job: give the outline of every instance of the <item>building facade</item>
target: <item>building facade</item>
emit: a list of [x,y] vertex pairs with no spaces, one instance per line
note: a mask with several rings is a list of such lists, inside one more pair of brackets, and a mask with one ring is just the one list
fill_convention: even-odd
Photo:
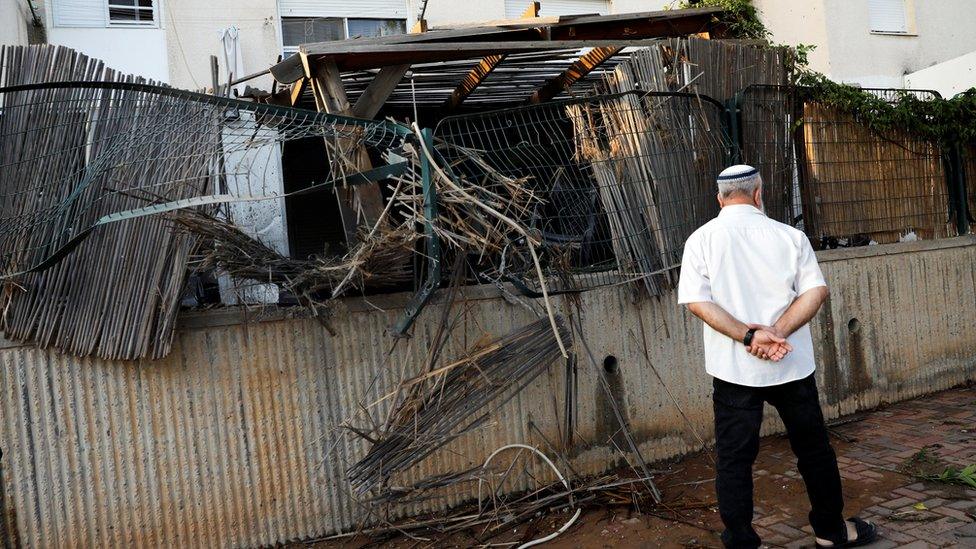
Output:
[[[66,46],[103,60],[112,68],[187,89],[202,89],[210,86],[213,80],[209,59],[212,54],[219,58],[219,82],[226,82],[228,66],[233,66],[236,53],[228,53],[224,36],[232,28],[241,64],[236,77],[258,72],[277,62],[280,56],[295,52],[301,43],[383,35],[407,32],[413,27],[422,8],[422,0],[368,0],[353,2],[336,0],[114,0],[3,0],[0,22],[1,42],[7,44],[27,44],[26,29],[30,21],[28,6],[33,4],[47,33],[47,42]],[[428,0],[423,16],[430,26],[503,19],[517,17],[530,6],[529,0],[490,0],[474,3]],[[673,3],[667,0],[543,0],[539,15],[600,14],[660,10]],[[267,90],[273,85],[269,76],[250,83]]]
[[[47,42],[67,46],[104,60],[112,68],[189,89],[203,89],[213,84],[209,56],[217,55],[220,67],[219,80],[225,83],[229,66],[240,76],[260,71],[296,50],[301,43],[409,32],[422,10],[429,27],[518,18],[530,6],[529,0],[484,0],[476,2],[405,0],[208,0],[6,0],[0,4],[2,43],[25,44],[32,28],[44,27]],[[936,5],[909,0],[813,0],[806,2],[753,0],[776,43],[816,45],[810,56],[811,67],[838,81],[868,87],[902,87],[908,85],[915,87],[938,87],[951,93],[970,86],[951,82],[963,57],[962,74],[976,70],[965,55],[976,51],[976,36],[966,30],[976,24],[976,13],[971,0],[943,0]],[[651,11],[673,7],[677,0],[541,0],[540,16]],[[251,84],[268,90],[273,84],[268,76]],[[957,60],[943,70],[930,68],[951,60]]]
[[[803,2],[788,2],[781,0],[753,0],[776,43],[816,45],[810,56],[810,67],[827,75],[836,81],[867,87],[904,87],[907,75],[976,51],[976,36],[967,31],[976,23],[976,7],[971,0],[943,0],[939,2],[920,2],[916,0],[811,0]],[[933,87],[926,79],[916,79],[910,82],[911,87]]]

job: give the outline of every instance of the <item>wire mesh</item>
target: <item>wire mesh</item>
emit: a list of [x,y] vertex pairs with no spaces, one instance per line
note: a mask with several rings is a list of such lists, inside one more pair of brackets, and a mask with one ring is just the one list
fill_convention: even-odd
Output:
[[[686,236],[717,213],[714,179],[729,158],[729,142],[722,123],[723,107],[704,96],[675,93],[624,93],[444,119],[435,130],[439,151],[453,171],[469,182],[486,181],[488,169],[525,182],[540,201],[525,222],[539,236],[547,285],[554,291],[576,291],[602,286],[637,281],[653,295],[675,281]],[[500,257],[487,259],[483,276],[513,281],[529,292],[539,289],[524,250],[524,243],[515,239]],[[476,154],[484,163],[470,161],[470,156],[461,152]]]
[[966,194],[969,220],[971,227],[974,221],[973,217],[976,213],[976,143],[967,143],[960,147],[961,151],[961,161],[964,181],[966,186]]
[[[759,167],[765,179],[783,192],[768,203],[773,217],[802,228],[818,247],[827,248],[945,237],[956,233],[949,221],[948,189],[941,147],[904,131],[880,133],[872,130],[849,115],[827,105],[804,99],[803,89],[755,85],[741,92],[743,161]],[[900,90],[870,90],[883,99],[897,100]]]
[[156,213],[178,208],[232,201],[224,213],[261,240],[260,213],[252,205],[280,198],[280,143],[303,138],[321,137],[329,154],[332,181],[359,170],[350,160],[359,146],[391,150],[401,146],[407,129],[388,123],[371,123],[294,109],[285,109],[141,84],[92,82],[23,85],[0,88],[0,279],[8,282],[0,302],[3,313],[2,327],[9,337],[57,347],[82,355],[94,353],[108,358],[133,358],[166,354],[192,239],[168,226]]

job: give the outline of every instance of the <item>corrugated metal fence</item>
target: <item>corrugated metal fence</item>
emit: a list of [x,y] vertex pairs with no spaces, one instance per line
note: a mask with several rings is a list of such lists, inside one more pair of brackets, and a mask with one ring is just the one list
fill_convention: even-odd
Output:
[[[3,525],[7,546],[42,547],[223,547],[260,546],[352,528],[365,513],[348,494],[343,471],[365,451],[360,445],[341,445],[326,459],[332,429],[366,400],[384,393],[399,377],[393,372],[405,363],[421,362],[433,314],[422,317],[415,336],[385,360],[385,327],[394,322],[405,295],[370,301],[391,310],[382,313],[351,299],[334,319],[335,337],[311,319],[222,325],[208,321],[179,331],[173,353],[161,361],[133,363],[74,358],[51,351],[9,344],[0,351],[0,431]],[[957,304],[976,304],[975,239],[961,238],[819,253],[833,293],[829,304],[813,324],[827,415],[832,417],[948,387],[974,377],[976,327]],[[605,288],[581,295],[585,337],[598,362],[612,354],[620,365],[610,383],[643,453],[652,460],[695,449],[695,439],[677,414],[645,361],[653,362],[697,430],[708,433],[711,416],[708,381],[700,363],[700,324],[675,305],[672,294],[635,303],[627,288]],[[549,373],[513,400],[489,427],[463,437],[418,467],[417,477],[478,465],[493,448],[516,441],[545,447],[539,433],[556,442],[563,428],[564,366],[556,363]],[[585,473],[606,470],[617,457],[604,445],[614,430],[593,363],[581,355],[575,390],[578,397],[572,456],[574,466]],[[444,354],[456,355],[486,333],[500,334],[533,318],[530,313],[495,296],[468,300],[463,333]],[[472,494],[453,493],[446,500],[429,502],[430,507],[456,503]],[[647,358],[640,343],[641,322],[648,335]],[[557,302],[564,313],[572,310],[569,298]]]

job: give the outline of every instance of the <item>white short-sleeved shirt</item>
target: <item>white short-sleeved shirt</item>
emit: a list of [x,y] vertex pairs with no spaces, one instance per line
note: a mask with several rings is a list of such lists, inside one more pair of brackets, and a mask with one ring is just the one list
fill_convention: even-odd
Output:
[[[771,219],[751,205],[731,205],[723,208],[718,216],[694,232],[688,239],[685,245],[678,288],[678,303],[683,304],[698,302],[713,302],[744,323],[774,324],[799,295],[813,288],[826,285],[810,243],[801,231]],[[767,386],[785,383],[806,377],[815,370],[812,340],[809,325],[802,326],[787,339],[794,350],[779,362],[762,360],[749,354],[741,341],[735,341],[704,324],[705,365],[707,373],[724,381],[747,386]]]

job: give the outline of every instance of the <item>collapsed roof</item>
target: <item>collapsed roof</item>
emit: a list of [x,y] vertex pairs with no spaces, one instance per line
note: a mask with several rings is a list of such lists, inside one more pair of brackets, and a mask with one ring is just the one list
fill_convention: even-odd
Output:
[[700,8],[599,16],[591,15],[540,18],[531,13],[525,18],[400,35],[303,44],[296,54],[270,68],[276,81],[291,88],[278,94],[277,102],[293,105],[314,103],[319,110],[371,118],[385,105],[406,105],[438,106],[447,114],[463,105],[489,102],[494,105],[546,101],[559,95],[586,79],[593,79],[615,67],[617,60],[634,48],[652,44],[653,39],[693,35],[722,38],[727,30],[720,20],[721,8]]

